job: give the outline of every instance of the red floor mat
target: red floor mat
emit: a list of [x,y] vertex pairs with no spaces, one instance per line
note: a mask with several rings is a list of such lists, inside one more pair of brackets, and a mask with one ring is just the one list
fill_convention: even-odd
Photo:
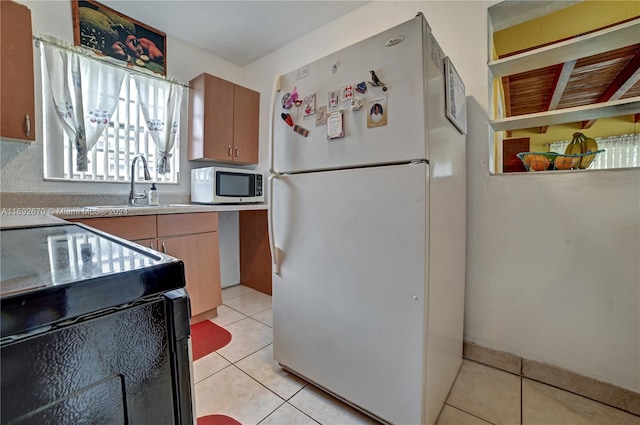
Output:
[[197,418],[197,425],[242,425],[241,423],[227,416],[223,415],[209,415],[203,417]]
[[191,325],[191,331],[193,358],[194,361],[199,359],[227,345],[232,340],[232,335],[225,329],[207,320]]

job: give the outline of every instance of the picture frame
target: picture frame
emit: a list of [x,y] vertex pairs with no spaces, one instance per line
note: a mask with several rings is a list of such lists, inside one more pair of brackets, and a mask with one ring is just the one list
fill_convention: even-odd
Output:
[[71,0],[74,37],[74,45],[89,49],[101,56],[107,56],[130,67],[149,71],[166,76],[166,34],[140,22],[124,15],[94,0]]
[[462,134],[466,134],[467,130],[466,104],[465,87],[463,82],[449,57],[444,57],[445,83],[445,111],[447,117]]
[[387,100],[386,96],[381,98],[374,99],[367,101],[367,128],[372,128],[379,127],[387,125],[388,110],[387,105]]

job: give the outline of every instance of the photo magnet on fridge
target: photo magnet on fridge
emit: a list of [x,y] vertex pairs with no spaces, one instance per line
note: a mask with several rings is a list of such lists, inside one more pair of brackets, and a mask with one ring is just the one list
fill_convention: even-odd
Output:
[[340,91],[339,89],[337,90],[333,90],[328,93],[328,105],[330,108],[338,106],[339,102]]
[[354,95],[353,92],[354,90],[353,85],[348,85],[346,86],[341,88],[341,99],[340,97],[341,102],[352,99]]
[[293,130],[297,133],[305,137],[307,137],[310,131],[296,124],[295,126],[294,124]]
[[321,106],[316,109],[315,122],[316,127],[318,126],[325,125],[327,122],[327,107],[328,106],[325,105]]
[[327,139],[329,140],[339,138],[341,138],[345,136],[343,125],[343,111],[341,110],[329,114],[327,120]]
[[282,107],[283,109],[287,110],[292,108],[293,106],[293,102],[291,99],[291,93],[288,92],[284,94],[281,101]]
[[387,105],[387,97],[375,99],[373,100],[369,100],[367,104],[368,108],[367,123],[367,128],[371,128],[383,126],[387,126],[387,118],[388,114]]
[[315,114],[315,112],[316,94],[315,93],[305,97],[303,101],[304,109],[303,117],[304,116],[309,116]]

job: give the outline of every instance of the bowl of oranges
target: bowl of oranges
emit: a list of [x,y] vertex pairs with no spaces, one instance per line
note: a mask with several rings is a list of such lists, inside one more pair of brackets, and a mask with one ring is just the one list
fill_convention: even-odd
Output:
[[521,152],[516,155],[522,162],[528,171],[564,170],[568,170],[584,168],[584,160],[588,158],[590,166],[594,157],[604,150],[600,150],[595,152],[590,152],[582,154],[563,154],[552,152]]

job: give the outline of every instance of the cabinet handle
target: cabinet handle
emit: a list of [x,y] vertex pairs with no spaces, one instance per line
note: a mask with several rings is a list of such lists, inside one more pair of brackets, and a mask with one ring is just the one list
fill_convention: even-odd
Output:
[[239,149],[237,146],[235,149],[235,157],[238,158],[239,156]]
[[165,253],[166,253],[166,246],[164,242],[162,242],[162,252]]
[[232,158],[232,148],[230,145],[228,148],[228,157],[231,158]]
[[29,114],[25,114],[24,118],[25,122],[25,135],[26,137],[30,137],[31,127],[30,118]]

